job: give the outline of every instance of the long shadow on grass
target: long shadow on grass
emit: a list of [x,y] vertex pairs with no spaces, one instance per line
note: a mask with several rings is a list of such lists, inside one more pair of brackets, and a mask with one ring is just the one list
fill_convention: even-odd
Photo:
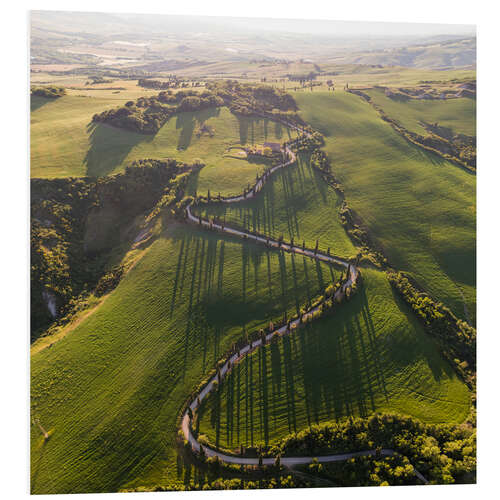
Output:
[[[393,342],[394,346],[398,353],[398,359],[401,364],[407,363],[411,360],[418,358],[423,358],[429,367],[435,380],[438,381],[444,378],[451,378],[455,376],[455,372],[450,364],[440,353],[440,348],[434,338],[423,329],[415,315],[408,305],[402,299],[396,291],[392,289],[393,297],[401,312],[405,315],[406,319],[416,333],[414,338],[410,339],[404,339],[399,343]],[[421,330],[426,337],[425,341],[418,342],[416,336]],[[411,351],[411,356],[408,352]]]
[[51,102],[55,102],[57,99],[46,98],[39,96],[33,96],[33,94],[30,98],[30,111],[33,112],[39,109],[45,105]]
[[[326,419],[340,419],[350,415],[367,416],[377,409],[377,399],[385,398],[386,402],[390,401],[385,378],[387,367],[393,366],[395,356],[393,352],[388,359],[386,340],[392,341],[390,348],[405,353],[400,363],[405,367],[424,355],[436,378],[451,373],[436,356],[435,348],[432,344],[428,349],[412,336],[402,336],[395,332],[395,337],[401,336],[402,345],[392,347],[393,337],[380,339],[377,335],[378,326],[373,324],[369,301],[365,291],[361,289],[358,294],[330,317],[323,318],[300,329],[294,334],[246,358],[244,366],[247,378],[242,404],[246,414],[245,427],[247,444],[253,444],[256,436],[266,442],[272,439],[271,430],[281,433],[286,429],[280,429],[278,421],[292,432]],[[416,328],[415,318],[408,317],[408,321]],[[252,375],[254,369],[258,369],[257,381]],[[300,396],[295,390],[300,386]]]
[[197,125],[200,125],[210,118],[218,116],[220,112],[220,108],[209,108],[207,109],[195,112],[184,112],[176,115],[176,129],[180,131],[178,140],[177,149],[184,150],[190,146],[193,134]]
[[151,142],[155,136],[132,132],[116,128],[105,124],[90,122],[87,126],[87,130],[90,146],[85,157],[84,162],[86,169],[86,175],[90,177],[98,177],[107,175],[123,164],[132,149],[140,143]]

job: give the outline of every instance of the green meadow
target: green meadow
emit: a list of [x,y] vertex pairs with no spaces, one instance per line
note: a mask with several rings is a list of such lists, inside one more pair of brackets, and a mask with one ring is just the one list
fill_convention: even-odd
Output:
[[387,97],[383,91],[379,89],[370,89],[365,92],[371,96],[374,103],[379,105],[390,117],[395,119],[399,122],[406,128],[411,131],[425,136],[428,132],[419,122],[436,123],[443,127],[450,128],[454,134],[463,134],[476,137],[476,100],[468,98],[461,98],[441,100],[424,100],[410,99],[406,101],[399,101]]
[[[179,160],[189,162],[200,159],[206,166],[197,178],[197,189],[204,194],[208,189],[220,191],[223,196],[241,192],[246,185],[253,182],[257,174],[263,171],[267,166],[266,162],[250,161],[224,156],[228,147],[266,142],[284,142],[294,134],[281,125],[262,118],[237,118],[226,108],[205,110],[198,112],[182,113],[170,119],[156,135],[145,135],[116,128],[103,124],[94,124],[91,120],[94,113],[125,103],[125,100],[74,96],[69,95],[53,101],[37,98],[32,98],[31,129],[31,177],[103,176],[123,171],[126,165],[137,159],[174,157]],[[197,129],[202,122],[214,128],[213,138],[205,134],[198,137]]]
[[[35,343],[31,358],[31,414],[51,435],[46,441],[35,422],[31,427],[31,493],[84,493],[189,485],[191,472],[180,463],[176,447],[179,415],[184,402],[235,340],[297,311],[338,277],[340,270],[315,261],[162,218],[147,249],[130,252],[137,261],[112,292],[63,334]],[[428,422],[463,422],[470,409],[470,394],[413,315],[379,271],[363,268],[363,284],[356,295],[330,315],[260,350],[236,365],[218,393],[202,406],[199,431],[224,448],[269,443],[311,424],[379,411],[400,412]],[[345,92],[295,92],[303,119],[324,134],[334,173],[344,185],[346,198],[395,268],[410,273],[432,296],[448,304],[458,316],[475,318],[475,177],[402,139],[363,99]],[[100,176],[121,172],[133,159],[173,157],[186,162],[201,159],[206,165],[190,180],[189,193],[237,194],[268,165],[225,156],[228,147],[289,139],[294,132],[263,118],[237,118],[226,108],[176,115],[153,137],[91,123],[92,114],[125,102],[121,96],[83,97],[71,94],[56,100],[32,98],[31,177]],[[235,204],[213,204],[196,208],[204,215],[225,218],[227,224],[314,247],[317,239],[321,249],[346,258],[357,254],[339,219],[339,197],[310,166],[307,156],[299,156],[297,164],[276,172],[255,199]],[[202,122],[213,127],[214,137],[196,134]],[[420,115],[412,110],[405,119],[417,121]]]
[[182,471],[178,469],[175,441],[178,429],[178,415],[188,396],[234,341],[242,337],[245,329],[252,331],[282,318],[285,311],[291,314],[321,292],[339,273],[332,267],[301,257],[270,251],[265,248],[184,225],[171,228],[152,244],[142,258],[98,308],[64,337],[31,356],[31,413],[51,435],[45,442],[37,424],[31,427],[32,493],[64,493],[116,491],[127,487],[183,484]]
[[459,423],[467,416],[470,404],[469,390],[457,377],[450,366],[440,355],[434,342],[422,329],[409,310],[393,293],[383,273],[363,268],[364,286],[351,301],[338,308],[333,315],[309,324],[294,333],[258,350],[234,366],[229,376],[225,378],[218,392],[212,394],[202,406],[199,415],[199,433],[207,436],[211,444],[235,450],[241,445],[250,446],[273,443],[289,433],[299,431],[312,424],[354,416],[367,416],[376,411],[396,412],[412,416],[429,423]]
[[326,137],[325,150],[330,156],[334,173],[344,185],[347,202],[361,218],[369,231],[395,268],[410,273],[424,289],[436,299],[444,302],[460,317],[475,322],[475,268],[476,250],[475,177],[451,163],[408,142],[381,119],[370,105],[357,96],[340,91],[334,92],[294,93],[303,118]]
[[326,252],[329,246],[332,253],[342,257],[349,257],[356,254],[356,250],[340,222],[338,211],[341,202],[335,191],[325,183],[317,172],[311,168],[307,157],[299,157],[297,164],[276,171],[257,196],[253,199],[235,204],[211,204],[207,206],[201,205],[192,211],[196,213],[200,213],[204,216],[225,218],[227,224],[236,227],[241,227],[264,234],[276,239],[283,235],[285,240],[289,242],[292,238],[301,245],[304,240],[307,247],[314,248],[317,239],[319,243],[319,248]]

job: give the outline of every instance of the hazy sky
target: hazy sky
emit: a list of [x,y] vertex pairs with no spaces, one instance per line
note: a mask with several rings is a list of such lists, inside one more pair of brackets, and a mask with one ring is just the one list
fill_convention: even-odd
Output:
[[173,31],[183,30],[188,32],[199,31],[254,32],[259,31],[288,33],[325,35],[343,37],[364,37],[368,36],[385,37],[399,36],[408,37],[430,37],[438,35],[475,35],[475,25],[400,23],[317,20],[255,18],[196,16],[183,16],[140,14],[124,14],[57,11],[32,11],[32,20],[59,22],[62,28],[71,29],[81,26],[84,31],[94,31],[99,28],[103,29],[107,26],[117,28],[122,23],[131,27],[135,24],[139,28],[151,27],[154,31],[168,28]]

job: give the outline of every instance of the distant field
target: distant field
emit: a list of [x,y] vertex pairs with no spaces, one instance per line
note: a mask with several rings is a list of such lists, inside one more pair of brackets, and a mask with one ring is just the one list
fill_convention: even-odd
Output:
[[372,98],[375,103],[381,106],[384,111],[391,117],[399,121],[403,126],[411,131],[424,135],[428,133],[419,123],[420,120],[428,123],[433,123],[437,122],[440,126],[451,128],[454,133],[459,133],[471,136],[476,136],[476,99],[462,98],[442,100],[419,100],[411,99],[407,101],[397,101],[385,96],[384,91],[377,89],[371,89],[366,91]]
[[[226,108],[206,110],[194,113],[182,113],[169,120],[155,136],[145,135],[122,130],[102,124],[96,125],[90,122],[93,114],[107,108],[123,104],[121,99],[66,96],[50,102],[46,99],[34,98],[32,102],[31,131],[31,177],[99,176],[112,174],[123,170],[125,166],[134,160],[147,157],[156,158],[174,157],[179,160],[189,162],[200,158],[206,165],[197,178],[198,190],[204,194],[209,189],[218,189],[223,195],[238,193],[267,166],[263,163],[222,157],[228,146],[261,143],[265,141],[282,142],[292,136],[286,128],[267,119],[237,118]],[[204,121],[216,129],[213,137],[196,135],[197,126]]]
[[211,205],[200,210],[203,215],[224,217],[228,225],[244,227],[277,239],[282,234],[287,242],[293,237],[300,245],[304,240],[309,248],[314,248],[317,238],[319,242],[319,247],[325,252],[329,246],[333,254],[344,257],[356,255],[356,250],[340,222],[338,211],[340,201],[335,191],[324,182],[318,173],[311,168],[307,158],[299,158],[298,164],[276,172],[255,199],[235,204]]
[[241,444],[248,446],[273,442],[287,434],[319,422],[360,415],[365,416],[375,411],[397,412],[416,417],[425,422],[434,423],[442,422],[459,423],[467,416],[470,402],[468,389],[456,376],[448,363],[441,358],[432,339],[425,334],[411,312],[393,294],[384,274],[373,270],[363,269],[364,287],[352,301],[339,307],[334,316],[314,322],[294,334],[255,352],[233,368],[231,375],[223,381],[219,395],[214,394],[202,405],[199,432],[208,436],[211,442],[229,448],[236,448]]
[[475,220],[475,177],[452,164],[407,142],[386,123],[381,120],[375,110],[359,97],[337,90],[334,94],[326,92],[295,93],[303,118],[326,136],[326,150],[331,158],[334,172],[344,185],[348,202],[361,217],[394,266],[398,269],[410,272],[431,295],[447,304],[459,316],[465,319],[463,294],[471,321],[475,322]]
[[153,243],[149,250],[98,309],[61,340],[31,356],[31,412],[52,436],[45,444],[36,424],[31,429],[32,491],[37,493],[116,491],[127,486],[182,484],[182,473],[176,465],[175,441],[179,411],[189,394],[235,340],[242,337],[244,330],[267,326],[269,321],[282,318],[285,310],[292,314],[308,300],[314,298],[339,272],[329,266],[249,244],[183,225],[172,229],[163,237]]

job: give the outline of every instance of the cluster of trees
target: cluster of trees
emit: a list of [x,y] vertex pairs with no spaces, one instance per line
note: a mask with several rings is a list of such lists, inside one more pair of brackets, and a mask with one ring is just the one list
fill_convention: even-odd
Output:
[[403,274],[393,272],[388,274],[389,281],[400,294],[424,325],[427,331],[437,338],[445,354],[460,372],[467,379],[474,375],[476,364],[476,330],[465,322],[459,319],[442,303],[433,301],[426,293],[417,290]]
[[189,111],[197,111],[208,108],[222,106],[224,103],[222,99],[214,93],[209,91],[198,93],[194,91],[179,91],[175,93],[169,90],[160,92],[157,96],[139,98],[135,101],[129,101],[123,106],[105,111],[94,115],[92,120],[97,123],[104,123],[136,132],[148,134],[155,134],[166,122],[172,116],[180,112]]
[[230,80],[226,80],[221,82],[210,82],[206,84],[206,88],[211,90],[224,100],[225,105],[235,114],[246,115],[273,113],[279,115],[283,112],[287,117],[289,114],[294,115],[298,108],[296,103],[292,96],[284,91],[267,85],[245,84]]
[[422,484],[416,476],[412,465],[406,456],[397,454],[392,456],[365,456],[355,457],[345,461],[321,464],[316,461],[301,469],[309,474],[321,478],[331,481],[336,485],[345,487],[364,486],[415,485]]
[[289,74],[285,75],[290,81],[294,81],[298,82],[302,85],[304,85],[308,82],[310,82],[316,79],[318,75],[319,74],[313,71],[308,72],[310,73],[296,74]]
[[137,85],[141,87],[159,90],[165,90],[170,88],[174,88],[178,86],[178,81],[175,79],[171,79],[167,81],[163,81],[143,78],[138,80]]
[[[181,88],[186,88],[189,86],[189,82],[179,80],[176,76],[170,77],[168,81],[164,81],[151,79],[147,78],[138,79],[137,85],[144,88],[154,89],[159,90],[163,90]],[[191,87],[199,87],[203,84],[199,81],[195,81],[191,82]]]
[[41,87],[31,87],[31,95],[42,97],[51,98],[58,98],[63,96],[66,94],[66,90],[62,87],[52,86],[45,86]]
[[91,85],[102,84],[109,83],[107,84],[113,83],[113,80],[104,78],[103,76],[99,75],[97,76],[89,76],[89,81],[86,82],[85,85]]
[[305,136],[300,137],[300,140],[295,142],[292,147],[296,152],[300,152],[305,153],[305,152],[312,153],[319,150],[325,143],[324,137],[320,132],[314,131],[311,135]]
[[[467,483],[475,482],[476,466],[476,433],[474,428],[463,425],[437,424],[425,424],[414,418],[393,414],[375,414],[367,418],[352,418],[319,426],[312,426],[300,432],[289,435],[267,451],[270,456],[283,456],[320,455],[336,453],[343,453],[373,449],[391,449],[406,457],[409,461],[429,482],[434,484]],[[408,475],[404,470],[400,474],[393,471],[391,476],[398,476],[403,479]],[[364,464],[364,459],[350,463],[354,466]],[[395,461],[394,466],[399,467],[404,464]]]
[[331,173],[331,167],[330,162],[326,154],[323,150],[317,149],[311,154],[310,163],[312,167],[325,173]]
[[158,201],[168,194],[172,195],[172,202],[178,203],[182,198],[187,175],[192,169],[174,160],[136,162],[126,169],[125,173],[101,178],[31,179],[31,322],[32,340],[36,339],[55,319],[47,306],[49,299],[54,305],[58,323],[65,321],[64,317],[73,309],[75,300],[92,292],[97,296],[108,292],[117,285],[124,270],[119,268],[107,269],[108,258],[114,247],[121,242],[123,228],[128,227],[136,216],[150,211]]
[[[135,101],[129,101],[124,106],[93,115],[93,121],[106,123],[117,127],[148,134],[154,134],[161,128],[170,117],[180,112],[191,111],[196,111],[212,107],[228,106],[233,113],[243,115],[269,115],[273,118],[280,118],[300,120],[296,114],[297,106],[291,95],[281,90],[265,85],[259,85],[241,84],[235,81],[207,82],[204,92],[197,92],[193,90],[181,90],[175,93],[170,90],[161,91],[157,96],[140,98]],[[144,80],[144,82],[155,82],[155,80]]]

